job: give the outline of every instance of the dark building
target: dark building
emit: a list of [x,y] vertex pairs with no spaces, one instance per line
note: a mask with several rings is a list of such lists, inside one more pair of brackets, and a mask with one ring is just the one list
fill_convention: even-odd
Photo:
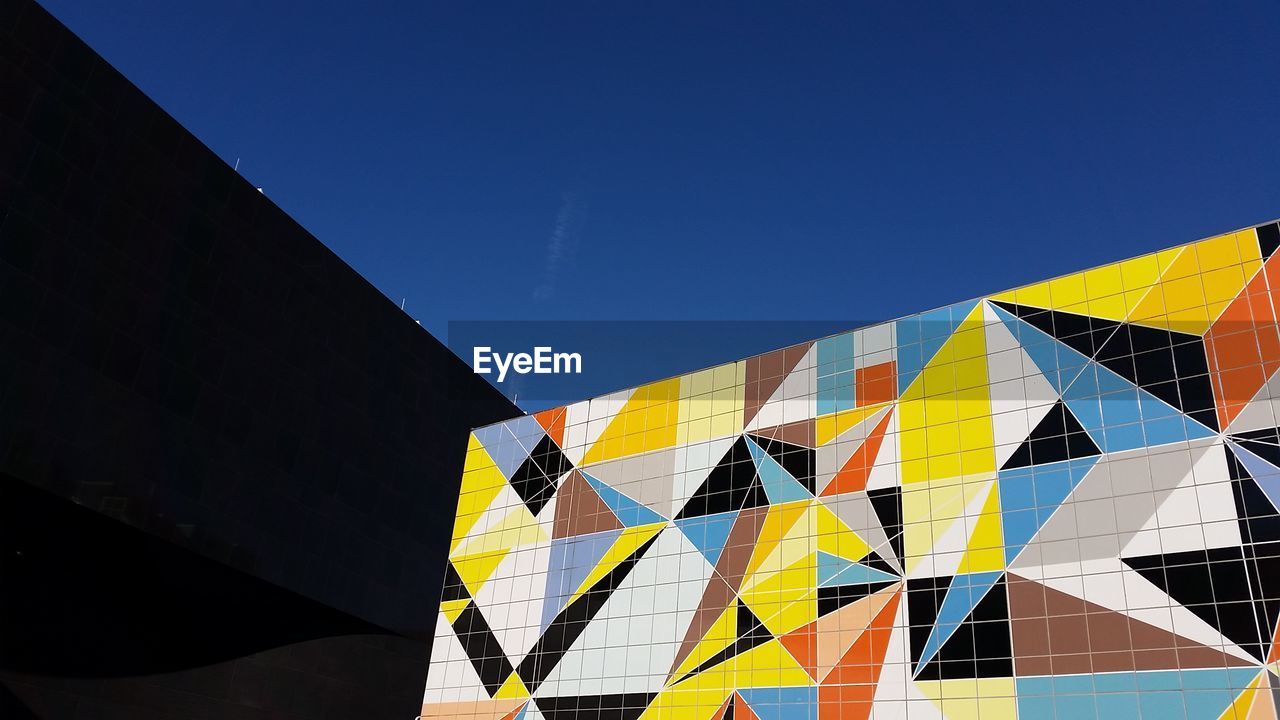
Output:
[[419,707],[468,429],[520,414],[516,408],[33,1],[0,1],[0,718],[413,718]]

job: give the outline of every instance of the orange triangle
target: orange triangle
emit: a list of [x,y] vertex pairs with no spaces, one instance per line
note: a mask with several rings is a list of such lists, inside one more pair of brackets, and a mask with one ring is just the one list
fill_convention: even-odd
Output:
[[1277,321],[1275,301],[1280,299],[1280,259],[1280,253],[1272,256],[1229,304],[1205,334],[1204,342],[1217,408],[1219,426],[1224,428],[1242,412],[1250,400],[1280,366],[1280,325]]
[[735,691],[732,696],[734,707],[734,720],[760,720],[754,712],[740,695]]
[[820,495],[827,496],[864,490],[885,435],[892,413],[890,409],[861,445],[837,473]]
[[817,642],[816,621],[784,635],[779,638],[780,644],[792,655],[811,678],[818,681],[817,654]]
[[867,629],[892,598],[899,592],[901,585],[896,584],[821,617],[814,623],[818,639],[817,653],[815,662],[820,680],[826,677]]
[[1279,657],[1280,659],[1280,627],[1279,625],[1273,638],[1272,648],[1268,654],[1267,659],[1268,664],[1276,662]]
[[823,684],[818,687],[818,717],[822,720],[867,720],[870,716],[876,688],[875,684],[851,685],[833,685]]
[[1255,694],[1247,716],[1246,720],[1274,720],[1277,716],[1273,693],[1270,681],[1270,673],[1264,670],[1264,676]]
[[567,408],[561,407],[538,412],[534,416],[547,434],[558,447],[563,447],[567,412]]
[[867,629],[849,649],[823,681],[824,684],[848,685],[867,685],[874,688],[878,680],[893,629],[893,624],[901,596],[898,591],[878,614]]

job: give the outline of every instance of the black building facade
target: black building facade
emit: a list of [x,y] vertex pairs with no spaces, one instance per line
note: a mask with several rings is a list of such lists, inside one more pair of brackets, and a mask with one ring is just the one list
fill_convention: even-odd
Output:
[[419,706],[468,429],[520,414],[515,407],[247,182],[37,4],[25,0],[0,3],[0,716],[8,718],[412,718]]

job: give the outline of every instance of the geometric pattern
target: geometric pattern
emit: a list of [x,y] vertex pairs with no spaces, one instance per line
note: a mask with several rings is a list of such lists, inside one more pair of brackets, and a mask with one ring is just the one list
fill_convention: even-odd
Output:
[[1278,718],[1280,687],[1280,226],[1270,223],[477,429],[470,437],[422,713],[433,718],[730,720],[912,718]]

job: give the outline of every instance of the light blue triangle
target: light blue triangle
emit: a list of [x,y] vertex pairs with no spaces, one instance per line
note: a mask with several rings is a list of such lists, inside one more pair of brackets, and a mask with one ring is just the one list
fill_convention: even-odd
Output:
[[1182,414],[1176,409],[1098,363],[1089,362],[1062,396],[1064,401],[1094,442],[1105,454],[1214,436],[1213,431]]
[[954,576],[945,595],[936,620],[926,642],[917,665],[917,673],[936,655],[939,650],[950,638],[1002,575],[1002,571],[975,573]]
[[551,545],[546,587],[540,627],[543,633],[574,592],[622,533],[622,529],[617,529],[584,535],[553,539]]
[[1087,357],[1048,334],[995,305],[989,305],[1034,363],[1041,373],[1061,395],[1071,384],[1090,361]]
[[960,303],[899,320],[895,324],[895,329],[899,394],[903,393],[977,304],[977,300]]
[[992,306],[997,315],[1011,331],[1041,372],[1055,388],[1092,439],[1105,454],[1213,436],[1214,432],[1114,372],[996,306]]
[[1280,508],[1280,470],[1233,440],[1231,446],[1236,456],[1252,478],[1275,507]]
[[809,499],[813,497],[804,486],[748,436],[746,441],[768,499],[771,504],[775,504],[798,500]]
[[542,438],[544,430],[533,416],[524,416],[498,424],[476,429],[472,432],[505,477],[509,480]]
[[823,552],[817,551],[817,577],[819,586],[833,586],[874,583],[888,581],[896,581],[897,577],[888,573]]
[[738,511],[710,515],[678,519],[674,521],[677,526],[713,567],[717,563],[726,543],[734,522],[738,515]]
[[1095,456],[999,471],[997,485],[999,490],[1006,563],[1011,562],[1042,527],[1098,460],[1100,456]]
[[665,519],[652,510],[585,472],[581,473],[604,503],[611,509],[625,527],[661,522]]
[[762,687],[740,688],[736,691],[759,720],[818,720],[818,686],[791,686],[789,687]]
[[1017,716],[1022,720],[1047,720],[1086,717],[1102,720],[1128,720],[1136,717],[1185,720],[1217,720],[1259,673],[1258,667],[1226,669],[1193,669],[1044,676],[1025,676],[1016,678]]

